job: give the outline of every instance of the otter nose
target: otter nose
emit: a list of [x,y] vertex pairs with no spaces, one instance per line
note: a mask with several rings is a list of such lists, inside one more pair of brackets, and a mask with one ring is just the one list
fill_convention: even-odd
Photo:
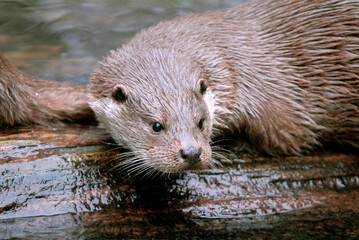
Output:
[[184,161],[192,165],[193,165],[200,161],[200,156],[202,152],[201,148],[197,148],[192,146],[190,147],[185,149],[181,149],[180,151],[180,155]]

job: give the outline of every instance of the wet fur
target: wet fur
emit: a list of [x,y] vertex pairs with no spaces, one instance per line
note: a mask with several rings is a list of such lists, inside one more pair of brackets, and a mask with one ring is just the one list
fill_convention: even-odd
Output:
[[[238,149],[273,154],[299,154],[312,149],[324,142],[332,142],[359,147],[359,1],[341,0],[292,0],[288,1],[260,0],[233,8],[210,13],[194,14],[161,23],[137,34],[129,43],[114,51],[99,64],[92,77],[90,86],[91,98],[90,103],[99,120],[109,131],[117,142],[133,151],[137,157],[134,161],[143,160],[158,169],[169,172],[187,169],[178,159],[178,149],[186,145],[200,145],[204,150],[204,161],[196,167],[201,168],[209,164],[211,153],[209,143],[212,138],[234,136]],[[33,79],[14,69],[10,63],[2,59],[0,77],[0,123],[4,125],[27,124],[46,124],[92,117],[87,105],[86,90],[80,87],[74,91],[71,86],[54,82],[48,87],[43,80]],[[155,120],[166,125],[166,134],[154,135],[150,127]],[[200,95],[200,81],[205,81],[209,89]],[[205,118],[204,130],[199,131],[197,126],[200,118]],[[115,90],[119,88],[123,100],[114,99]],[[41,97],[34,95],[41,92]]]
[[[162,62],[170,68],[176,68],[185,61],[190,61],[190,65],[197,69],[202,78],[206,79],[213,95],[214,109],[212,138],[229,134],[236,136],[237,146],[242,150],[256,151],[271,154],[299,154],[325,142],[334,142],[352,145],[358,147],[359,129],[359,1],[320,0],[316,1],[277,1],[266,0],[253,2],[235,8],[209,13],[190,15],[161,23],[137,34],[128,44],[115,51],[100,64],[92,79],[91,91],[95,99],[100,100],[109,95],[115,84],[132,77],[120,76],[130,67],[124,59],[140,62],[143,54],[153,51],[158,52],[176,52],[186,57],[173,63]],[[163,85],[163,79],[150,76],[139,82],[136,94],[140,96],[150,85]],[[144,70],[139,63],[135,72],[146,71],[148,75],[156,73],[158,68],[151,63]],[[188,98],[192,97],[182,85],[178,85],[178,90],[181,97]],[[162,101],[167,101],[166,94],[152,93]],[[160,55],[153,55],[154,62],[162,60]],[[125,142],[135,142],[139,140],[128,138]],[[177,78],[173,74],[161,77]],[[129,129],[139,134],[140,129]],[[176,111],[181,112],[181,103]],[[186,122],[187,120],[179,118],[178,121]]]
[[88,104],[88,95],[86,86],[79,86],[67,83],[62,83],[43,80],[30,77],[15,67],[0,53],[0,128],[17,126],[22,125],[34,124],[46,126],[58,126],[67,123],[87,123],[94,122],[94,115]]
[[[94,84],[90,88],[95,95],[90,104],[96,114],[98,119],[111,134],[115,141],[136,153],[136,157],[148,163],[152,167],[163,172],[177,172],[194,167],[180,160],[179,153],[180,149],[192,146],[199,146],[203,149],[201,162],[197,164],[196,168],[205,168],[211,161],[210,136],[213,121],[209,116],[214,114],[209,112],[208,104],[203,100],[212,93],[209,89],[202,97],[199,83],[202,78],[199,71],[191,65],[191,61],[177,51],[173,52],[169,49],[165,51],[154,49],[139,53],[137,49],[129,47],[118,52],[103,61],[99,66],[92,79],[102,86]],[[118,102],[112,97],[113,91],[120,87],[127,96],[126,100]],[[161,133],[154,133],[150,125],[155,122],[160,122],[165,130]],[[208,118],[203,131],[198,130],[197,123],[204,117]]]

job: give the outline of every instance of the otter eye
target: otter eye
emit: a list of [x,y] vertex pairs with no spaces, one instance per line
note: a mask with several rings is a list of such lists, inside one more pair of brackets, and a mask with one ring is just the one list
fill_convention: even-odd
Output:
[[152,127],[153,131],[157,132],[161,132],[159,131],[163,130],[163,127],[160,123],[156,122],[152,124]]
[[204,119],[201,119],[198,124],[198,128],[201,130],[203,130],[203,127]]

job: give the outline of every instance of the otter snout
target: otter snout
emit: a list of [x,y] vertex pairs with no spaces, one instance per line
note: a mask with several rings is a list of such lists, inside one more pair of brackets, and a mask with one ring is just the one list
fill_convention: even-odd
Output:
[[180,149],[179,154],[183,161],[191,165],[193,165],[201,161],[201,159],[202,149],[199,147],[190,146],[190,147]]

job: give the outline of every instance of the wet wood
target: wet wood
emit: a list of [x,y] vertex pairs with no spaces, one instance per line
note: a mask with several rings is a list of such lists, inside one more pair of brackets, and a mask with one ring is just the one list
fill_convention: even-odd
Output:
[[359,236],[359,154],[353,153],[319,151],[307,156],[280,158],[268,158],[260,156],[244,155],[240,156],[228,155],[230,162],[222,162],[224,166],[195,173],[191,172],[168,179],[150,179],[132,178],[112,170],[116,163],[113,159],[121,150],[116,147],[107,133],[102,129],[93,126],[81,127],[74,126],[61,128],[24,128],[1,130],[0,138],[0,239],[17,238],[37,238],[41,237],[71,239],[92,238],[166,238],[192,239],[201,238],[211,239],[216,238],[262,239],[267,238],[308,239],[329,237],[336,239],[349,238],[354,239]]

